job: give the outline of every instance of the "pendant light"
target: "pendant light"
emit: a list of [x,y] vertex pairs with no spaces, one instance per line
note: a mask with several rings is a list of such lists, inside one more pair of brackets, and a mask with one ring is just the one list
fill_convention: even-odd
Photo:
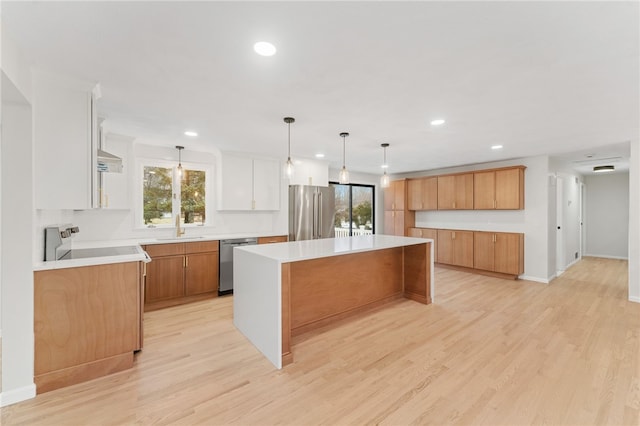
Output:
[[183,169],[181,163],[181,151],[185,148],[182,146],[175,146],[176,149],[178,149],[179,157],[179,163],[177,168],[178,176],[182,177],[183,173]]
[[343,138],[343,165],[341,170],[339,174],[339,183],[342,184],[348,184],[349,182],[349,173],[346,168],[345,164],[346,160],[346,152],[345,150],[346,142],[345,138],[350,134],[346,132],[342,132],[339,136]]
[[382,143],[381,146],[383,149],[384,154],[382,167],[384,168],[384,171],[380,181],[381,185],[382,188],[386,188],[389,187],[390,183],[390,179],[388,174],[387,173],[387,169],[388,167],[386,159],[386,148],[390,145],[387,143]]
[[287,123],[288,127],[288,157],[285,166],[285,173],[288,178],[291,178],[293,174],[293,170],[294,168],[293,163],[291,159],[291,147],[290,128],[290,124],[296,121],[293,117],[285,117],[283,122]]

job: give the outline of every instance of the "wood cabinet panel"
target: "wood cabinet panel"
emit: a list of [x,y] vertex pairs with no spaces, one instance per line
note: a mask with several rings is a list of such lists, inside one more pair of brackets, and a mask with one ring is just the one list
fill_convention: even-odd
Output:
[[196,242],[191,242],[185,243],[185,253],[189,254],[192,253],[198,253],[215,252],[219,251],[219,241],[200,241]]
[[524,168],[521,167],[517,168],[502,170],[497,170],[495,173],[495,187],[496,209],[524,209]]
[[156,257],[176,255],[181,255],[185,253],[184,243],[172,243],[170,244],[164,244],[146,245],[144,248],[149,255],[152,259]]
[[[141,318],[140,308],[140,282],[138,261],[114,264],[40,271],[34,272],[34,330],[35,356],[34,373],[36,377],[63,369],[67,369],[132,352],[139,347],[139,330]],[[46,390],[70,384],[69,380],[59,381],[59,386],[50,387]],[[68,371],[67,376],[73,376],[73,371]]]
[[407,229],[415,224],[415,213],[407,209],[406,199],[407,181],[405,180],[391,181],[389,188],[384,189],[384,204],[385,208],[384,217],[384,234],[402,236],[406,235]]
[[416,179],[412,179],[408,181],[408,198],[407,202],[408,206],[408,210],[436,210],[438,205],[438,180],[436,176],[432,177]]
[[265,244],[274,243],[287,242],[288,240],[288,236],[286,235],[281,235],[277,236],[263,237],[258,237],[258,241],[257,239],[258,244]]
[[486,172],[478,172],[474,173],[474,209],[495,209],[495,171],[488,171]]
[[447,264],[472,268],[473,267],[474,257],[473,231],[447,230],[437,230],[438,243],[437,252],[437,262]]
[[150,303],[168,299],[180,297],[184,295],[184,267],[185,259],[183,255],[178,256],[173,256],[152,258],[151,262],[147,264],[147,273],[145,295],[145,302]]
[[395,235],[395,214],[396,212],[392,210],[385,210],[384,215],[384,234],[389,235]]
[[190,254],[186,256],[185,281],[184,294],[188,296],[216,291],[218,290],[218,252],[213,253],[204,253]]
[[479,269],[493,271],[495,266],[494,261],[494,232],[480,232],[476,231],[474,238],[474,268]]
[[473,173],[439,176],[437,178],[437,190],[438,204],[437,206],[439,210],[448,210],[473,209]]

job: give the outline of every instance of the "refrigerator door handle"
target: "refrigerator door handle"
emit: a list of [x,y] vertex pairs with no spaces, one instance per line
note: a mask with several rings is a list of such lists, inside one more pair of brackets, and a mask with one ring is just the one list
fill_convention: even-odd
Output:
[[323,230],[322,226],[323,224],[323,220],[322,211],[323,207],[322,192],[318,192],[318,213],[319,217],[318,224],[318,231],[317,229],[318,238],[322,238],[324,234],[323,235]]
[[312,219],[312,239],[316,239],[317,237],[317,219],[318,221],[317,214],[318,209],[317,196],[318,194],[314,192],[313,194]]

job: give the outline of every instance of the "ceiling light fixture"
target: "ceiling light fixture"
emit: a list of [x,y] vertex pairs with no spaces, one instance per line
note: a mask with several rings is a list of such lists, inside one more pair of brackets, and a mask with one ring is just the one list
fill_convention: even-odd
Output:
[[386,170],[388,166],[387,164],[386,155],[386,148],[389,147],[389,143],[382,143],[381,146],[383,149],[384,154],[382,167],[384,168],[384,172],[382,176],[380,181],[381,185],[382,188],[386,188],[389,187],[390,183],[390,179],[388,174]]
[[184,135],[192,137],[197,137],[198,135],[198,133],[194,131],[190,131],[188,130],[184,132]]
[[503,145],[492,145],[491,148],[493,150],[498,150],[503,148]]
[[315,157],[318,158],[324,158],[325,156],[326,155],[322,153],[319,153],[315,154]]
[[290,124],[296,121],[293,117],[285,117],[283,122],[287,123],[288,127],[288,157],[285,166],[285,173],[288,178],[290,178],[293,174],[294,165],[291,159],[291,147],[290,128]]
[[349,182],[349,173],[346,168],[345,163],[346,165],[346,138],[350,134],[346,132],[342,132],[339,136],[343,138],[343,165],[341,170],[339,174],[339,183],[342,184],[348,184]]
[[254,44],[254,51],[258,54],[262,56],[272,56],[276,53],[276,49],[274,45],[270,43],[266,42],[258,42]]
[[174,147],[178,150],[179,156],[179,163],[177,167],[178,176],[182,177],[183,171],[183,169],[181,163],[181,151],[185,148],[182,146],[176,146]]
[[598,173],[611,172],[615,170],[615,167],[612,165],[605,165],[601,166],[597,166],[593,167],[593,171],[594,173]]
[[443,119],[436,119],[434,120],[433,120],[429,123],[433,126],[437,126],[441,125],[445,123],[445,120]]

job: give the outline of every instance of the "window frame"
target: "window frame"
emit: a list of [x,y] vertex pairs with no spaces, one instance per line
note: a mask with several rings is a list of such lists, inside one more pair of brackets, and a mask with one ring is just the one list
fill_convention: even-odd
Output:
[[371,213],[372,229],[371,228],[372,234],[376,234],[376,217],[375,210],[376,185],[368,184],[351,183],[343,184],[336,181],[329,181],[329,185],[340,185],[349,187],[349,236],[353,236],[353,187],[363,187],[371,189],[372,199]]
[[[146,157],[136,159],[136,168],[135,166],[136,178],[135,211],[134,218],[135,224],[134,229],[166,229],[175,227],[175,217],[181,213],[181,184],[177,176],[177,163],[172,160],[166,160]],[[172,169],[172,224],[144,225],[144,167],[159,167]],[[187,228],[209,226],[213,226],[213,196],[212,192],[213,184],[212,180],[214,176],[212,165],[207,163],[189,162],[181,162],[183,169],[201,171],[205,172],[205,221],[201,224],[185,224],[181,222],[181,227]]]

